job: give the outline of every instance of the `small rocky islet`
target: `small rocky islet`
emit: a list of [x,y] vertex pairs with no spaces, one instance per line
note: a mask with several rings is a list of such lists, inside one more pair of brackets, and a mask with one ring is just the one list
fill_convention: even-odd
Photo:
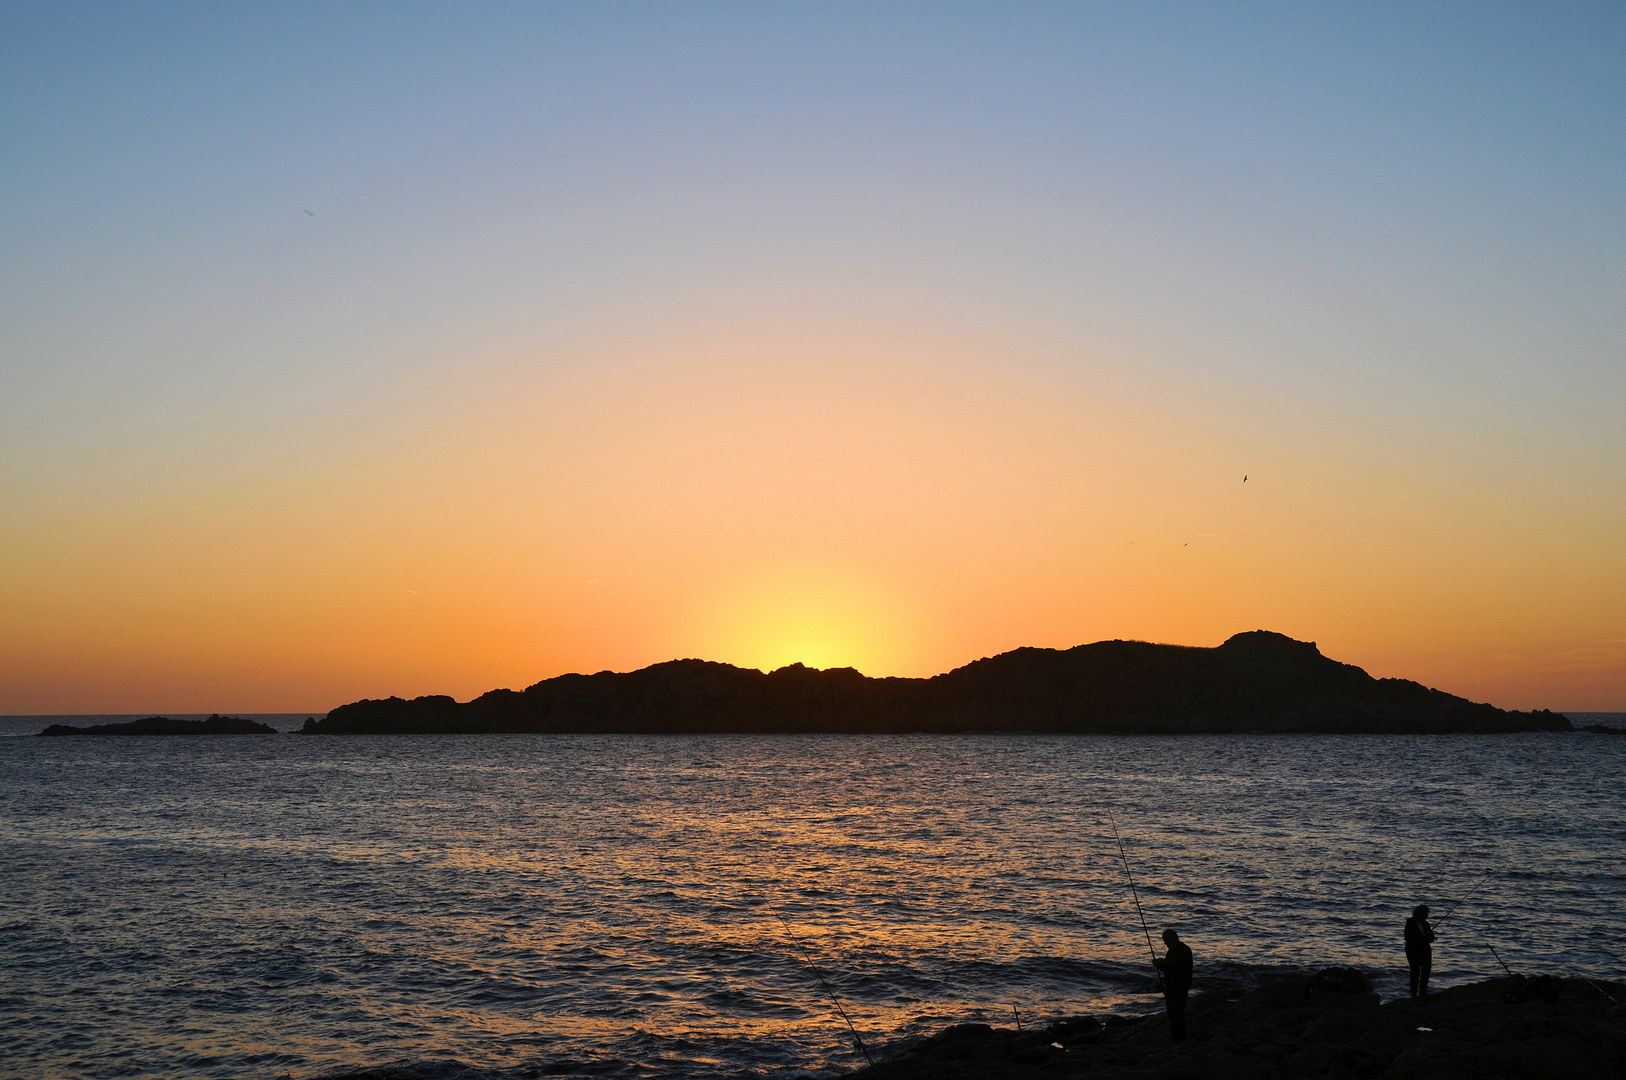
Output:
[[277,730],[268,725],[243,718],[214,714],[204,720],[187,720],[158,716],[148,717],[129,722],[78,727],[61,724],[54,724],[37,733],[41,736],[182,736],[278,734]]
[[1280,1080],[1323,1076],[1343,1080],[1477,1080],[1481,1078],[1626,1077],[1626,986],[1577,978],[1511,976],[1455,987],[1430,994],[1422,1005],[1405,998],[1383,1004],[1360,971],[1332,967],[1312,976],[1286,980],[1249,992],[1233,990],[1194,995],[1188,1006],[1188,1039],[1174,1045],[1163,1013],[1139,1017],[1071,1018],[1042,1029],[1015,1030],[970,1023],[954,1026],[847,1075],[854,1080],[990,1080],[1083,1075],[1141,1080]]

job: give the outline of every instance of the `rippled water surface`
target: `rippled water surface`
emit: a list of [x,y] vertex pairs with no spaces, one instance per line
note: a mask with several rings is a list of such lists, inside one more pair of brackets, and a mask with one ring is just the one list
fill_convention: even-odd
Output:
[[6,1075],[305,1077],[387,1063],[416,1065],[429,1075],[789,1075],[846,1068],[858,1060],[845,1027],[796,948],[798,937],[874,1046],[973,1018],[1006,1024],[1111,1008],[1150,1008],[1147,949],[1111,830],[1120,829],[1152,931],[1175,924],[1197,953],[1198,986],[1252,982],[1287,968],[1356,963],[1392,995],[1405,975],[1399,933],[1410,906],[1472,896],[1441,927],[1435,981],[1447,985],[1496,971],[1487,941],[1521,969],[1625,976],[1626,738],[1586,735],[1482,737],[302,737],[77,739],[0,738],[0,1062]]

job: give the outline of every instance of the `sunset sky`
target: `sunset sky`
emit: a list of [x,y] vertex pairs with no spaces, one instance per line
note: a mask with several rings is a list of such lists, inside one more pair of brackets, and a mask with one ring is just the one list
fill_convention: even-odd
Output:
[[624,670],[687,655],[769,669],[791,661],[924,676],[1024,644],[1063,647],[1116,636],[1204,646],[1261,627],[1316,641],[1328,656],[1509,708],[1626,709],[1626,6],[1442,5],[202,5],[10,3],[0,8],[0,713],[320,711],[366,695],[474,694],[571,671]]

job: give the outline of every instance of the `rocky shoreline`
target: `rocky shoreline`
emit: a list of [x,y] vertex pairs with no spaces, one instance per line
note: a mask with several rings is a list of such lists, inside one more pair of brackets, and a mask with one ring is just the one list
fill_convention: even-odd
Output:
[[1363,975],[1349,969],[1328,969],[1314,976],[1284,981],[1251,992],[1221,991],[1193,996],[1188,1009],[1189,1038],[1174,1046],[1163,1013],[1142,1017],[1070,1018],[1045,1028],[1021,1031],[971,1024],[954,1026],[868,1067],[846,1074],[854,1080],[994,1080],[1083,1074],[1151,1080],[1267,1080],[1306,1077],[1452,1080],[1473,1078],[1626,1077],[1626,986],[1577,978],[1501,978],[1447,989],[1430,995],[1422,1005],[1403,999],[1382,1004]]
[[[1382,1003],[1360,971],[1332,967],[1312,976],[1283,980],[1252,991],[1220,990],[1194,995],[1188,1007],[1189,1039],[1174,1046],[1163,1012],[1142,1016],[1071,1017],[1042,1028],[1011,1029],[974,1023],[957,1025],[903,1047],[873,1065],[837,1074],[845,1080],[1017,1080],[1084,1075],[1125,1080],[1290,1080],[1320,1076],[1336,1080],[1547,1080],[1554,1077],[1626,1078],[1626,985],[1579,978],[1509,976],[1432,993],[1422,1004],[1403,999]],[[386,1066],[324,1074],[321,1080],[423,1080],[443,1073],[411,1066]],[[574,1076],[595,1074],[572,1063],[522,1074]]]

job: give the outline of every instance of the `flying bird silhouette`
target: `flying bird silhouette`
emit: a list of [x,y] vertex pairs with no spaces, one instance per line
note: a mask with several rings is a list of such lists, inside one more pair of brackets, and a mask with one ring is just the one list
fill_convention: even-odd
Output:
[[1245,474],[1243,482],[1247,482],[1248,477]]
[[316,215],[307,209],[307,210],[303,211],[309,216],[313,216],[312,217],[316,216]]

